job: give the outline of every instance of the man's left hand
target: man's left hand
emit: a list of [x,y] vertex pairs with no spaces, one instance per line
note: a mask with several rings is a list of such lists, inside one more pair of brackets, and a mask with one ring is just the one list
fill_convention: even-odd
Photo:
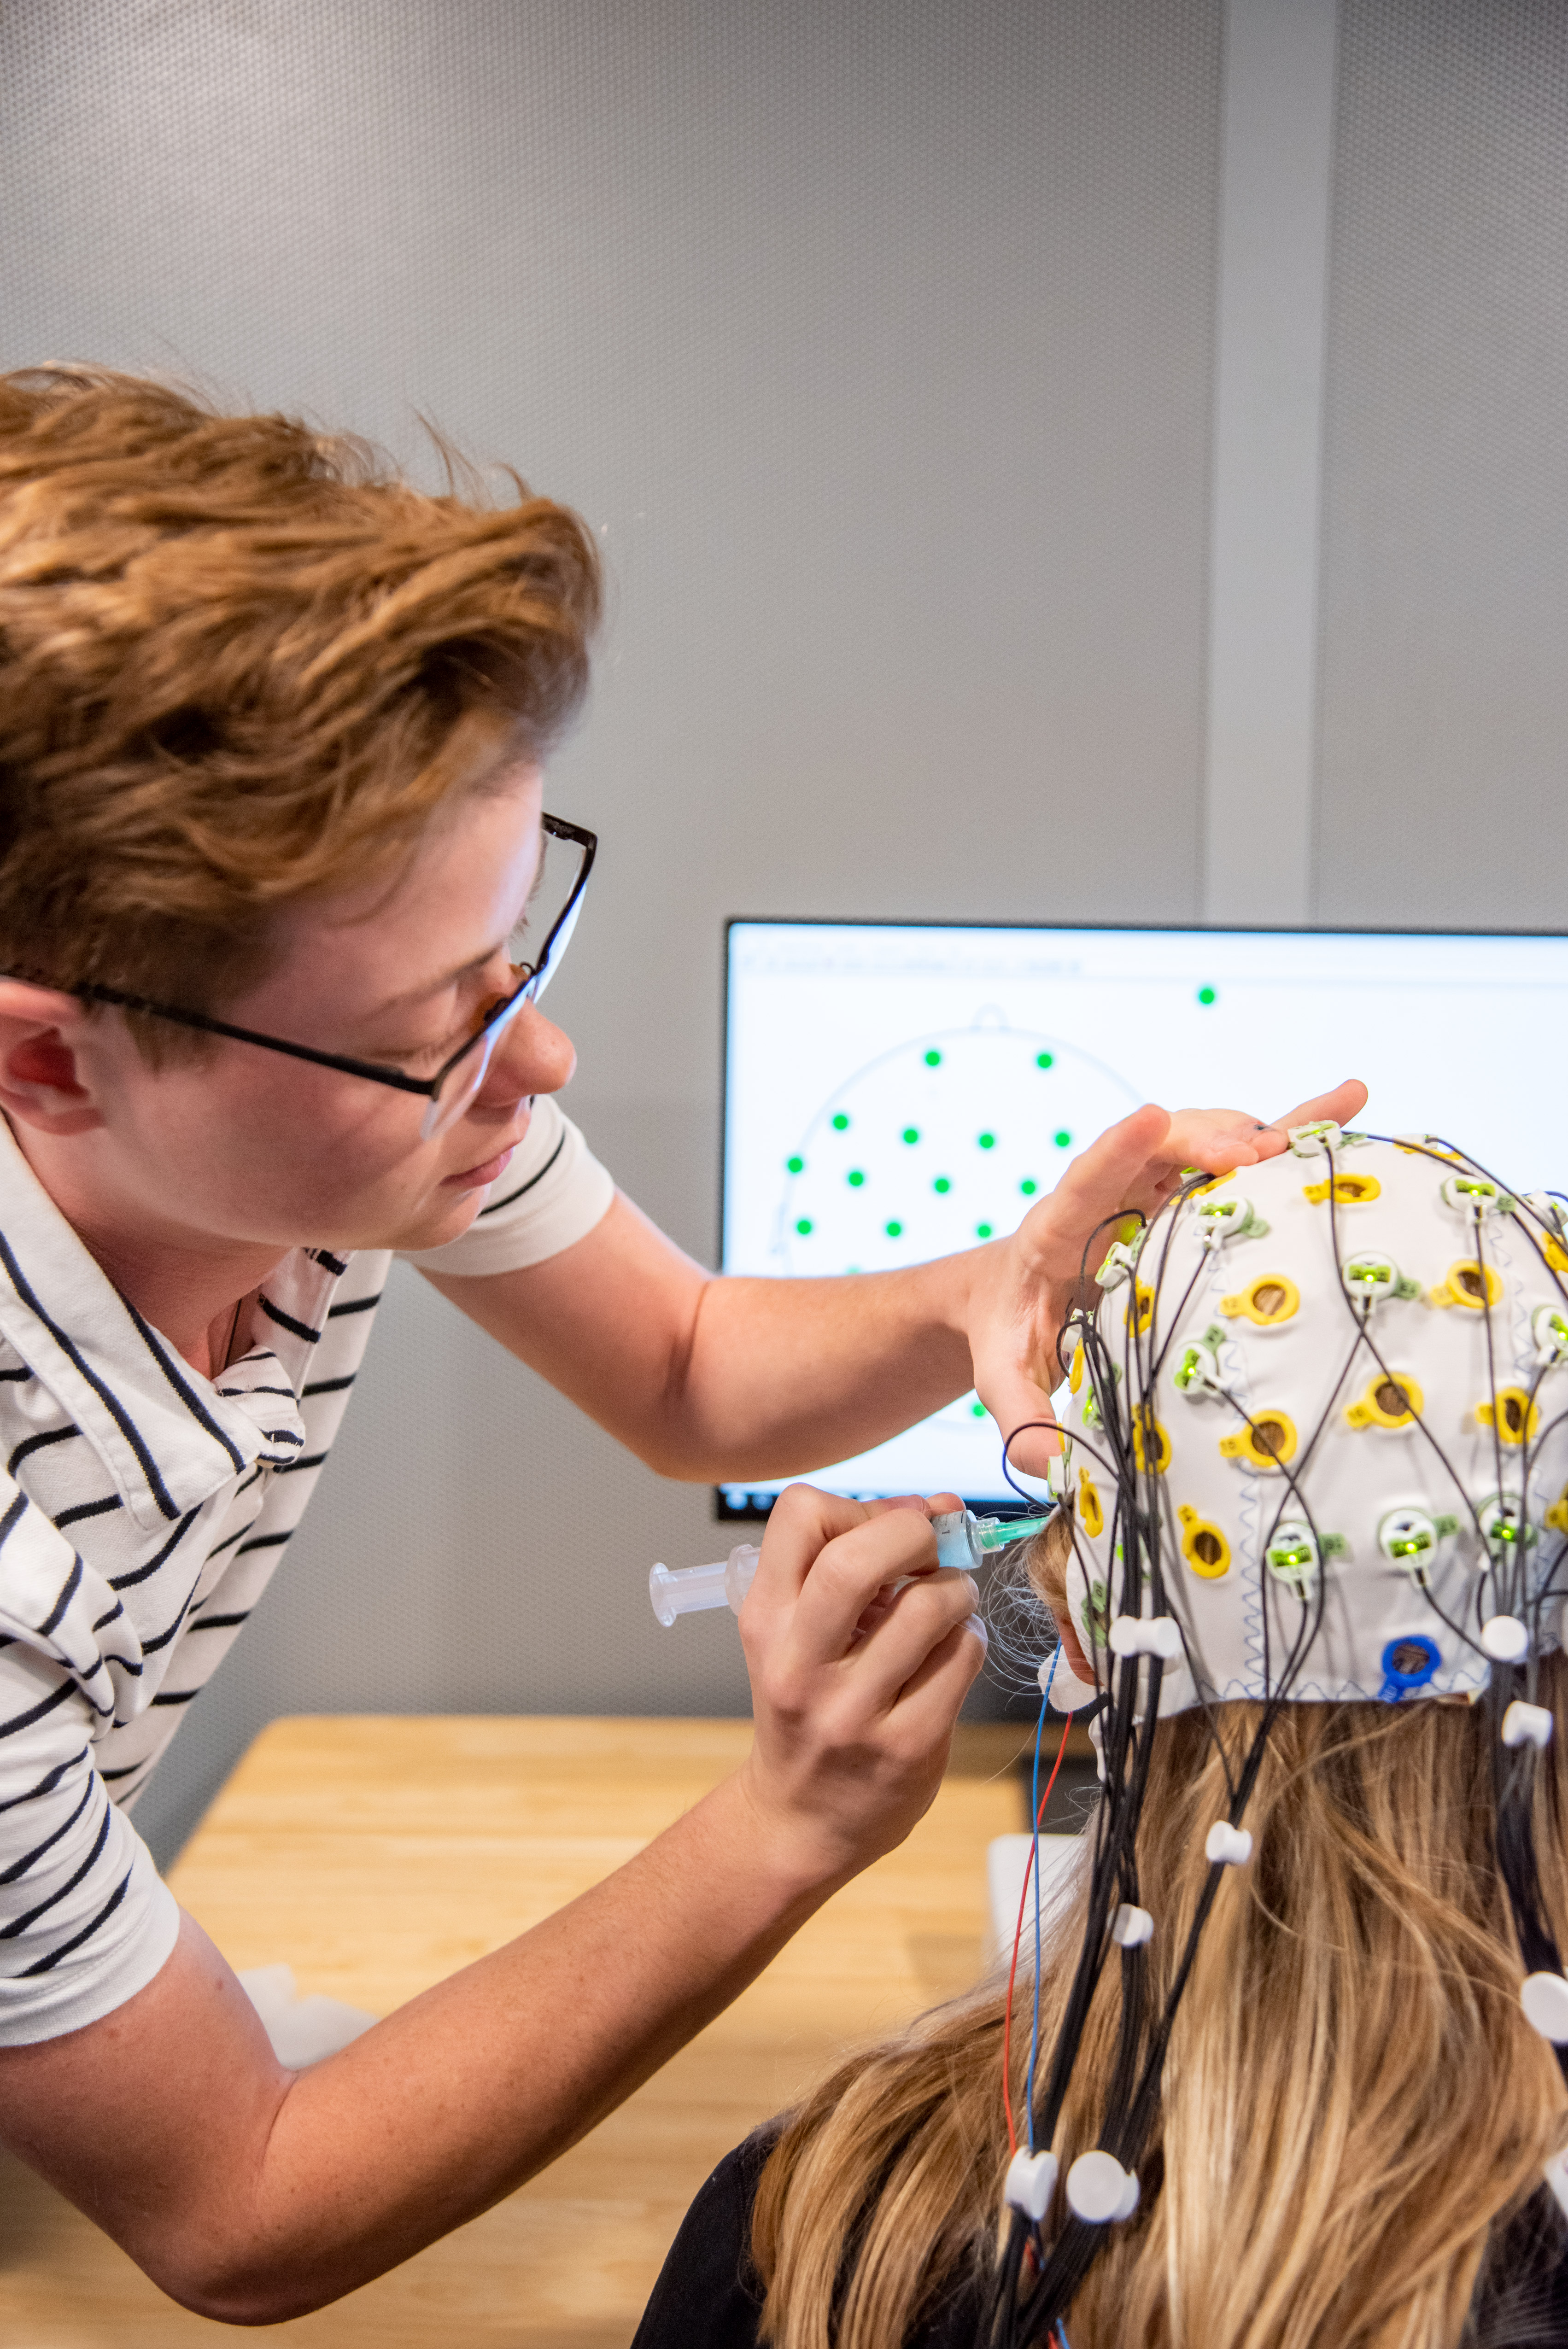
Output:
[[1038,1478],[1059,1448],[1049,1396],[1065,1372],[1055,1350],[1071,1307],[1097,1296],[1093,1278],[1129,1211],[1151,1218],[1177,1194],[1189,1169],[1221,1174],[1275,1156],[1285,1149],[1291,1128],[1322,1120],[1348,1123],[1368,1098],[1366,1086],[1354,1079],[1265,1124],[1242,1112],[1220,1110],[1168,1112],[1150,1104],[1132,1113],[1072,1162],[1054,1191],[1034,1206],[1012,1236],[975,1253],[968,1326],[977,1392],[1005,1437],[1027,1427],[1009,1454],[1015,1469]]

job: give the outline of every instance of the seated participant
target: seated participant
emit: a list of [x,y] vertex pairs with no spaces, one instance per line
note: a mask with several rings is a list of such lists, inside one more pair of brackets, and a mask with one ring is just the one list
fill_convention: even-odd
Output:
[[1568,1988],[1560,1954],[1568,1930],[1568,1671],[1559,1642],[1568,1569],[1568,1226],[1558,1194],[1515,1199],[1480,1164],[1434,1140],[1373,1141],[1330,1127],[1302,1130],[1290,1154],[1188,1192],[1105,1259],[1100,1300],[1068,1323],[1060,1506],[1028,1566],[1061,1631],[1059,1702],[1094,1702],[1103,1787],[1068,1896],[1023,1902],[1018,1969],[841,2067],[787,2117],[726,2158],[688,2214],[635,2349],[1494,2349],[1568,2339]]

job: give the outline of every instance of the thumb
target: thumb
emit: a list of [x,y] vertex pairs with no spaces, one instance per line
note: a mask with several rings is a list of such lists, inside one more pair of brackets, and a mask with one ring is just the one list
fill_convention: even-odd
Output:
[[1037,1479],[1044,1479],[1050,1462],[1062,1453],[1063,1440],[1048,1392],[1023,1372],[1013,1372],[991,1381],[976,1389],[996,1423],[1006,1452],[1007,1464],[1014,1473]]

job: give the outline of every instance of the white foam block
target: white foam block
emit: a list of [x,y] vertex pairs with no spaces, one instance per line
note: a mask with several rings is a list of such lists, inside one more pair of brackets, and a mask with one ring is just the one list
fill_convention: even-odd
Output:
[[[1033,1838],[1025,1833],[994,1837],[988,1847],[987,1868],[992,1959],[1006,1963],[1011,1958]],[[1044,1834],[1039,1837],[1042,1923],[1072,1897],[1087,1847],[1083,1837]],[[1031,1889],[1020,1955],[1020,1966],[1033,1959],[1033,1895]]]
[[349,2004],[318,1993],[299,1998],[292,1968],[282,1963],[242,1971],[236,1977],[261,2019],[278,2061],[291,2071],[305,2068],[348,2046],[379,2019]]

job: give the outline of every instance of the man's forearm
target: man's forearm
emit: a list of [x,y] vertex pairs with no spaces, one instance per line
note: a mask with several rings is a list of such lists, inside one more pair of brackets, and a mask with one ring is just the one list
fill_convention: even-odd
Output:
[[[579,2138],[733,1998],[834,1887],[810,1858],[759,1834],[739,1778],[718,1789],[623,1869],[514,1943],[434,1987],[329,2060],[289,2081],[255,2045],[256,2022],[221,1961],[188,1920],[175,1957],[132,2007],[78,2035],[83,2044],[81,2131],[54,2100],[57,2148],[21,2141],[16,2147],[74,2199],[89,2201],[66,2146],[95,2147],[106,2125],[114,2130],[124,2197],[111,2209],[94,2193],[91,2212],[172,2296],[222,2322],[270,2323],[314,2309],[364,2283],[490,2206]],[[191,2084],[188,2150],[138,2141],[140,2100],[124,2050],[137,2042],[158,2050],[161,2073],[192,2043],[203,2046],[202,2074]],[[116,2110],[106,2116],[101,2101],[106,2074],[117,2079]],[[171,2003],[167,2031],[139,2007]]]
[[692,1475],[738,1480],[802,1474],[882,1442],[962,1393],[973,1381],[970,1350],[963,1332],[971,1260],[962,1255],[890,1273],[817,1279],[713,1278],[702,1291],[671,1425]]
[[800,1475],[885,1440],[966,1390],[973,1377],[966,1336],[972,1267],[992,1253],[986,1248],[887,1274],[818,1279],[718,1278],[690,1259],[622,1196],[598,1226],[566,1251],[533,1268],[476,1279],[429,1275],[437,1288],[662,1475],[716,1482]]

